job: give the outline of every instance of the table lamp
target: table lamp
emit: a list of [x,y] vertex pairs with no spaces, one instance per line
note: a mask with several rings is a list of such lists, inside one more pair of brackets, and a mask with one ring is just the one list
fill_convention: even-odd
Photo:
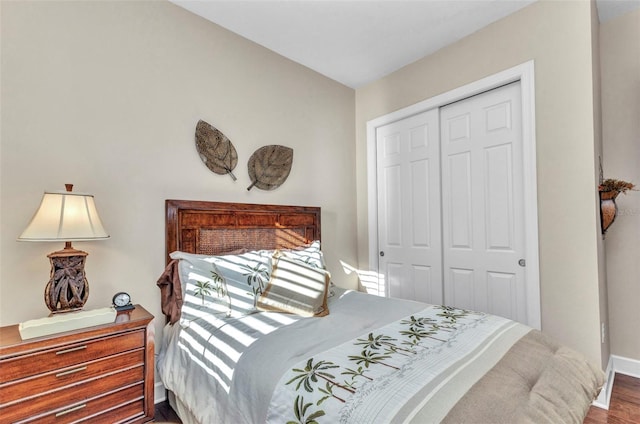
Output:
[[20,236],[17,241],[31,241],[46,242],[65,241],[64,249],[49,254],[51,269],[50,279],[45,288],[44,296],[47,307],[54,313],[80,310],[88,299],[89,287],[84,268],[87,252],[75,249],[71,245],[71,241],[84,241],[104,239],[109,238],[101,222],[96,209],[93,195],[76,193],[72,192],[73,184],[65,184],[66,191],[44,193],[40,206],[26,228]]

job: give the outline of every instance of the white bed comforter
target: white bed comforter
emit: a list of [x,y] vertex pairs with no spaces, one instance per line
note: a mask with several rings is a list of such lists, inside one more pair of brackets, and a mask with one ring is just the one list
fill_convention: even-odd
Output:
[[[316,422],[355,424],[394,423],[399,422],[440,423],[451,409],[473,384],[502,358],[508,349],[531,329],[514,322],[497,316],[440,306],[430,305],[422,310],[321,353],[312,356],[293,367],[284,374],[274,392],[268,414],[268,423],[303,423]],[[445,386],[448,393],[445,399],[436,397]]]
[[262,423],[266,421],[272,394],[280,378],[300,361],[357,337],[366,336],[370,331],[424,309],[423,303],[377,297],[356,292],[336,289],[336,295],[329,299],[330,315],[320,318],[304,318],[282,313],[262,312],[238,318],[217,318],[212,316],[195,320],[186,325],[166,325],[157,363],[160,380],[175,395],[196,421],[202,424],[215,423]]
[[351,291],[338,290],[329,302],[330,315],[320,318],[304,318],[287,314],[262,312],[235,318],[219,318],[209,313],[182,313],[192,321],[165,328],[165,337],[159,353],[158,368],[160,379],[176,397],[180,415],[185,424],[231,423],[337,423],[362,424],[406,422],[422,423],[479,421],[507,423],[524,422],[555,422],[580,423],[603,381],[602,372],[589,364],[584,357],[557,344],[539,332],[521,324],[491,315],[401,300],[382,298]]

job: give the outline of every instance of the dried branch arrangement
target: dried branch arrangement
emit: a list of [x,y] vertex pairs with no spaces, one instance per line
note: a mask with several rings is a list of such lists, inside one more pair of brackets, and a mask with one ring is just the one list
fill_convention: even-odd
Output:
[[626,194],[627,190],[635,190],[635,184],[621,180],[613,179],[604,179],[598,188],[600,192],[614,192]]

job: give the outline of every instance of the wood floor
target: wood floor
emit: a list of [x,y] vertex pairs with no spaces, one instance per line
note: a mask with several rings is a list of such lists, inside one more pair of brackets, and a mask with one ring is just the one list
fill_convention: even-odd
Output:
[[615,424],[640,423],[640,379],[620,374],[615,374],[614,383],[610,401],[609,410],[605,410],[595,407],[591,407],[583,424],[605,424],[603,423]]
[[[609,411],[595,407],[591,407],[583,424],[636,424],[640,423],[640,379],[620,374],[616,374],[611,397]],[[181,423],[180,419],[170,407],[167,402],[156,404],[156,414],[155,418],[156,422]]]
[[154,419],[156,423],[182,423],[177,415],[170,406],[168,401],[164,401],[155,405],[155,417]]

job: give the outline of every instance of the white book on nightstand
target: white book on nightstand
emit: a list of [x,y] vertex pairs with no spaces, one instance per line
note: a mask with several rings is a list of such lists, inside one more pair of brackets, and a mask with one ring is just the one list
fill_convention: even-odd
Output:
[[26,321],[19,324],[19,330],[22,340],[63,332],[114,322],[117,312],[113,307],[106,307],[92,310],[84,310],[59,314],[48,317]]

